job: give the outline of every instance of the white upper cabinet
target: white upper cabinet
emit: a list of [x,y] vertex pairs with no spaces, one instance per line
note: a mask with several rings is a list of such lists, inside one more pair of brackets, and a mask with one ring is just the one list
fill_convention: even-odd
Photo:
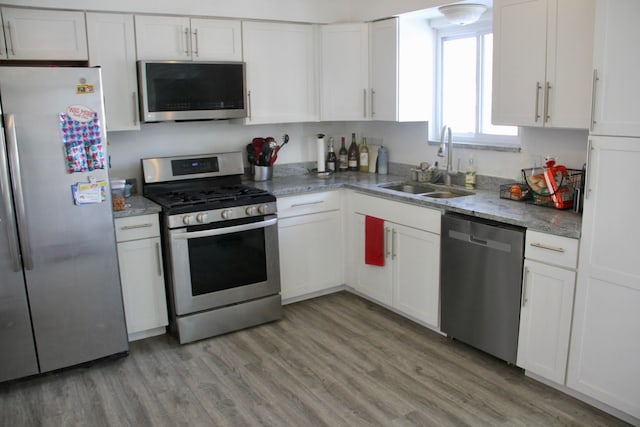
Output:
[[640,68],[640,49],[638,43],[640,39],[640,26],[637,21],[640,16],[640,2],[636,0],[608,0],[596,2],[596,32],[594,54],[595,80],[594,91],[594,110],[591,134],[619,136],[640,136],[640,80],[637,73]]
[[125,14],[95,13],[86,13],[87,33],[89,49],[89,66],[101,66],[102,74],[103,88],[108,131],[140,130],[140,123],[138,117],[138,102],[134,27],[133,16]]
[[432,112],[433,89],[433,44],[432,31],[426,21],[405,16],[364,24],[336,24],[321,27],[322,40],[321,119],[328,120],[430,121]]
[[2,17],[5,42],[0,48],[3,58],[14,60],[88,60],[84,12],[10,8],[2,7]]
[[249,116],[245,122],[251,124],[298,122],[311,122],[319,120],[319,112],[316,76],[316,29],[315,25],[301,24],[257,22],[243,22],[243,53],[246,64],[248,107]]
[[367,120],[369,113],[368,100],[369,84],[369,62],[368,53],[369,47],[368,24],[345,24],[325,25],[320,28],[321,36],[321,55],[322,65],[321,88],[321,118],[326,121],[337,120],[350,120],[354,121]]
[[139,60],[182,60],[205,61],[242,61],[241,42],[241,21],[229,20],[165,16],[157,16],[135,15],[137,56]]
[[588,129],[591,104],[593,35],[594,29],[594,0],[495,0],[494,5],[493,29],[494,33],[493,95],[492,120],[494,124],[542,127],[577,128]]

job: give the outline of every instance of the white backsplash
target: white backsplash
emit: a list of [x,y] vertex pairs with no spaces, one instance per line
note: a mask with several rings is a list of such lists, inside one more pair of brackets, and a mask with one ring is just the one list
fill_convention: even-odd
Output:
[[[250,126],[231,121],[212,121],[208,122],[162,123],[144,124],[141,131],[129,132],[113,132],[109,134],[111,162],[112,166],[111,176],[140,178],[140,159],[146,157],[168,156],[231,151],[244,151],[247,144],[255,137],[273,136],[279,141],[284,132],[290,135],[290,141],[278,154],[278,165],[303,162],[314,162],[316,154],[316,134],[320,132],[335,138],[336,149],[339,149],[340,137],[345,135],[347,146],[350,142],[352,132],[356,132],[358,144],[364,135],[370,144],[388,146],[391,163],[417,164],[421,161],[432,162],[436,160],[437,146],[427,144],[427,127],[425,123],[350,122],[324,123],[304,123]],[[521,152],[506,152],[489,150],[459,149],[454,150],[454,168],[460,162],[461,170],[465,168],[469,156],[473,156],[478,174],[514,179],[522,168],[542,164],[545,156],[554,154],[559,162],[571,168],[581,168],[586,159],[587,131],[523,128]]]

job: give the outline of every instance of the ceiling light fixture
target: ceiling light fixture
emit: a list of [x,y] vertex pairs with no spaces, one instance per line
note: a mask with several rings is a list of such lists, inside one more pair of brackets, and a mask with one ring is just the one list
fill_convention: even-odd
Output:
[[454,4],[437,8],[444,16],[447,20],[453,24],[460,25],[467,25],[476,22],[487,9],[487,6],[480,4],[465,3],[463,4]]

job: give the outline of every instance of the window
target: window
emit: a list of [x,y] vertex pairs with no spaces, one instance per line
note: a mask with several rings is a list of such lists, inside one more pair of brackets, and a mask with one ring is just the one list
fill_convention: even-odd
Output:
[[436,122],[436,133],[445,125],[450,126],[454,137],[454,142],[461,143],[501,146],[519,146],[519,128],[514,126],[499,126],[491,124],[492,66],[493,34],[486,24],[440,29],[438,37],[438,56]]

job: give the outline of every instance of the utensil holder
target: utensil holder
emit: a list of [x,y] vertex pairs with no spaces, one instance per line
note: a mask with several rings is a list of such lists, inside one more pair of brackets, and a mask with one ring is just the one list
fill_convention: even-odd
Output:
[[273,175],[273,167],[271,166],[261,166],[255,165],[254,168],[254,176],[253,174],[254,181],[264,181],[271,180]]

